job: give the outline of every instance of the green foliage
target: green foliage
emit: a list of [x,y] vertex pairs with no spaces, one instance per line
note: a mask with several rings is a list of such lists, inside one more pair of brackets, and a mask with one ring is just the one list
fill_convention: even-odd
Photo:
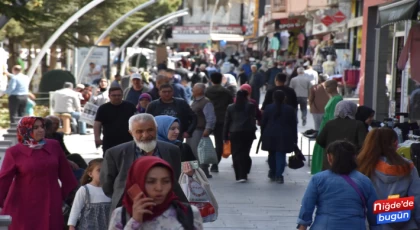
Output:
[[59,70],[52,70],[47,72],[42,76],[40,84],[40,89],[38,90],[42,93],[45,93],[58,90],[58,89],[62,89],[65,82],[69,82],[73,83],[74,86],[75,84],[75,78],[69,71]]

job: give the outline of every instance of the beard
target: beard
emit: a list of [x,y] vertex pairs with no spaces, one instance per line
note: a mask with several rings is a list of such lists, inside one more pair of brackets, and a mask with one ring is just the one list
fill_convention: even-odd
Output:
[[156,147],[157,143],[156,138],[155,140],[145,141],[139,141],[135,139],[134,138],[135,144],[136,142],[137,147],[144,151],[148,153],[149,152],[153,151]]

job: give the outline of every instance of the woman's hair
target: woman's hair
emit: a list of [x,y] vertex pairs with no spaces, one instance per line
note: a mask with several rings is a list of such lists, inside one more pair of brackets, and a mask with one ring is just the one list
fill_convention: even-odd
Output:
[[103,158],[98,158],[90,161],[86,170],[85,170],[83,175],[81,179],[80,180],[81,185],[85,185],[89,183],[92,179],[89,175],[94,169],[97,166],[101,165],[103,161]]
[[240,90],[236,93],[236,97],[235,106],[237,109],[243,109],[247,103],[248,101],[248,92],[245,90]]
[[281,90],[276,90],[273,94],[273,101],[276,106],[276,116],[281,116],[281,112],[282,106],[284,103],[286,97],[284,92]]
[[385,128],[378,128],[371,130],[368,134],[366,138],[363,146],[357,158],[358,166],[358,170],[366,176],[370,177],[374,171],[381,157],[386,157],[387,161],[390,165],[398,166],[400,172],[405,175],[409,175],[411,172],[411,167],[410,162],[406,161],[403,157],[397,154],[396,150],[395,143],[399,138],[393,129],[383,127]]
[[335,173],[338,174],[342,174],[347,175],[357,168],[356,159],[357,149],[356,151],[356,146],[351,143],[347,141],[339,140],[341,141],[335,141],[333,142],[329,145],[328,146],[326,150],[327,154],[332,155],[333,157],[333,162],[332,162],[330,170]]

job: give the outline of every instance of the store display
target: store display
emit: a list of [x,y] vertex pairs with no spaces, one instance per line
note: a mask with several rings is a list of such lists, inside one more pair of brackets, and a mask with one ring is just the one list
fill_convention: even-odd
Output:
[[418,83],[420,83],[420,65],[417,64],[420,62],[420,52],[418,52],[420,49],[420,24],[414,24],[411,28],[405,45],[400,55],[397,65],[398,69],[403,70],[405,69],[408,59],[410,59],[411,77],[412,79]]
[[328,75],[331,76],[329,75],[333,75],[335,74],[336,62],[332,60],[332,55],[327,55],[327,61],[323,62],[322,66],[323,70],[323,73]]

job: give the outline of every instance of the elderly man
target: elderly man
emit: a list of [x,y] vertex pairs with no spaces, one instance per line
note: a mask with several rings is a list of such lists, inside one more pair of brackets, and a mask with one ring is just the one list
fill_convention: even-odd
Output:
[[71,114],[72,117],[78,121],[79,134],[86,134],[86,123],[79,121],[80,117],[81,108],[81,104],[80,100],[79,93],[73,90],[73,84],[69,82],[65,82],[62,90],[58,90],[54,93],[52,101],[52,105],[54,112],[58,114],[67,113]]
[[145,93],[149,91],[149,89],[143,85],[143,81],[141,75],[136,73],[137,74],[133,74],[131,78],[132,80],[132,85],[131,87],[124,90],[123,97],[124,100],[133,104],[133,105],[137,105],[138,103],[139,98],[142,93]]
[[252,89],[251,98],[255,100],[259,105],[260,102],[260,88],[264,85],[265,81],[265,77],[262,73],[258,71],[258,69],[256,65],[252,65],[251,68],[251,75],[249,79],[249,85],[251,85]]
[[13,66],[12,73],[14,74],[9,74],[10,78],[11,77],[5,92],[8,96],[8,105],[9,109],[10,123],[18,122],[14,119],[17,117],[22,117],[25,115],[25,111],[28,99],[29,91],[29,87],[30,81],[29,77],[21,73],[22,69],[19,65]]
[[312,79],[305,74],[305,70],[301,67],[300,66],[297,70],[298,75],[290,81],[290,88],[294,89],[296,93],[298,103],[302,114],[301,113],[302,125],[304,126],[306,125],[307,111],[307,102],[309,94],[310,89],[312,86]]
[[[216,117],[213,105],[209,99],[204,96],[206,87],[204,83],[196,83],[193,88],[193,96],[194,100],[191,106],[192,110],[194,111],[197,116],[197,124],[196,128],[193,133],[191,138],[188,138],[186,142],[191,147],[196,159],[198,159],[198,155],[197,151],[198,145],[202,137],[209,137],[210,134],[214,129],[216,122]],[[209,174],[209,165],[199,165],[203,170],[208,178],[212,178],[212,175]]]
[[132,136],[133,140],[114,147],[107,150],[103,164],[101,169],[100,178],[103,190],[106,195],[112,199],[111,208],[111,212],[116,208],[122,205],[121,203],[125,188],[127,175],[130,167],[135,160],[143,156],[152,156],[159,157],[168,162],[172,167],[174,171],[174,181],[176,181],[174,188],[175,194],[184,202],[188,202],[186,197],[177,181],[180,176],[181,170],[181,161],[180,157],[181,153],[179,148],[175,145],[157,140],[157,125],[153,116],[149,114],[144,113],[142,114],[136,114],[129,119],[129,132]]

